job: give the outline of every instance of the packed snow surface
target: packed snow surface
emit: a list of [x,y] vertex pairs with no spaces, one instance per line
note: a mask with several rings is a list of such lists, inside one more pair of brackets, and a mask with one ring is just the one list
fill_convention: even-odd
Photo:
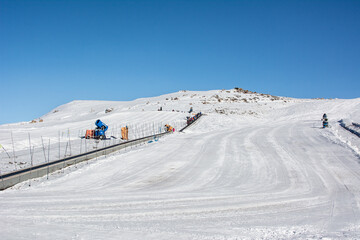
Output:
[[[125,102],[76,101],[61,106],[41,117],[42,122],[6,124],[0,126],[0,143],[6,150],[0,149],[2,174],[30,165],[30,146],[39,155],[33,154],[32,165],[55,160],[69,153],[70,144],[74,154],[119,141],[119,128],[128,125],[131,139],[163,131],[162,126],[168,122],[178,129],[184,125],[190,108],[205,115],[183,133],[176,132],[155,142],[139,146],[69,167],[46,177],[25,182],[0,192],[0,239],[360,239],[360,141],[358,137],[340,127],[338,121],[342,120],[347,123],[360,122],[360,99],[298,99],[279,97],[233,89],[202,92],[183,91],[162,96]],[[93,129],[95,119],[100,119],[109,126],[109,134],[117,138],[97,143],[92,140],[80,140],[86,129]],[[322,129],[320,120],[324,112],[328,115],[330,128]],[[161,106],[164,111],[157,111]]]

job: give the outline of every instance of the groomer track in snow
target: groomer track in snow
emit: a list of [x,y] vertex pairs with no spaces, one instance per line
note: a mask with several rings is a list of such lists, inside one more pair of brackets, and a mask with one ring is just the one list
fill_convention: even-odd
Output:
[[[186,129],[186,134],[177,133],[167,136],[165,140],[130,151],[119,153],[82,166],[75,170],[71,169],[31,183],[31,187],[26,184],[0,192],[1,239],[37,238],[114,239],[329,239],[357,239],[360,235],[360,193],[359,138],[345,130],[337,123],[342,118],[356,123],[360,117],[360,99],[344,100],[272,99],[258,94],[246,95],[234,90],[205,92],[182,92],[153,99],[145,99],[144,112],[151,110],[145,107],[158,102],[169,108],[168,114],[177,114],[175,105],[185,111],[191,106],[206,114],[196,126]],[[326,111],[331,128],[322,129],[320,118]],[[248,102],[224,100],[239,95],[238,99],[246,98]]]

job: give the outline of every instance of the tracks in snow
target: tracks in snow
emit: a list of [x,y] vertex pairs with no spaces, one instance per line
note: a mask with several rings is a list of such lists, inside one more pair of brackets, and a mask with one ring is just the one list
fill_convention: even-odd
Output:
[[352,123],[350,126],[347,126],[341,119],[340,124],[340,126],[347,130],[348,131],[359,137],[360,137],[360,125],[356,123]]
[[[63,229],[70,224],[74,228],[80,230],[82,236],[89,236],[95,227],[120,234],[147,229],[153,238],[159,233],[164,237],[174,237],[180,232],[182,236],[202,239],[216,236],[259,237],[253,230],[264,225],[264,231],[278,231],[277,237],[282,236],[281,226],[306,234],[317,233],[321,232],[337,234],[353,224],[359,224],[360,188],[359,166],[352,152],[327,140],[321,133],[322,129],[313,129],[311,123],[295,122],[290,124],[266,124],[258,126],[239,125],[232,128],[203,133],[195,131],[191,134],[179,134],[170,136],[171,141],[161,141],[150,148],[144,148],[127,153],[109,157],[105,163],[99,163],[84,170],[84,174],[76,172],[42,187],[41,191],[35,187],[30,191],[22,192],[20,202],[16,193],[0,200],[1,205],[0,214],[10,220],[20,221],[15,209],[22,209],[21,222],[30,223],[35,219],[38,224],[50,224]],[[92,176],[92,181],[88,180],[88,175]]]

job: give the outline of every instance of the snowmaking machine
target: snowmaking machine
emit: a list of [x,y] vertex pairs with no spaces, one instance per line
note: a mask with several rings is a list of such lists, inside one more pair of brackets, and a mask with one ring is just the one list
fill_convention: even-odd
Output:
[[88,139],[92,139],[90,138],[97,139],[102,139],[100,140],[106,139],[105,131],[106,132],[108,128],[108,126],[107,125],[103,123],[99,118],[95,123],[96,127],[94,130],[86,130],[86,133],[85,138]]
[[168,124],[166,124],[165,127],[165,131],[168,132],[174,132],[175,130],[173,127]]
[[327,114],[325,113],[323,116],[322,120],[323,126],[323,128],[329,127]]

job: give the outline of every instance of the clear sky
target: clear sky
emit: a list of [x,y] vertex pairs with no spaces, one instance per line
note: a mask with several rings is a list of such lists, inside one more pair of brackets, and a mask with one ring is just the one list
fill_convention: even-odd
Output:
[[61,105],[73,100],[113,100],[126,101],[138,98],[156,96],[181,90],[205,90],[241,88],[275,95],[302,98],[360,98],[360,0],[325,1],[321,0],[285,1],[257,0],[250,1],[220,0],[162,0],[102,1],[0,0],[0,81],[1,85],[0,124],[35,119]]

